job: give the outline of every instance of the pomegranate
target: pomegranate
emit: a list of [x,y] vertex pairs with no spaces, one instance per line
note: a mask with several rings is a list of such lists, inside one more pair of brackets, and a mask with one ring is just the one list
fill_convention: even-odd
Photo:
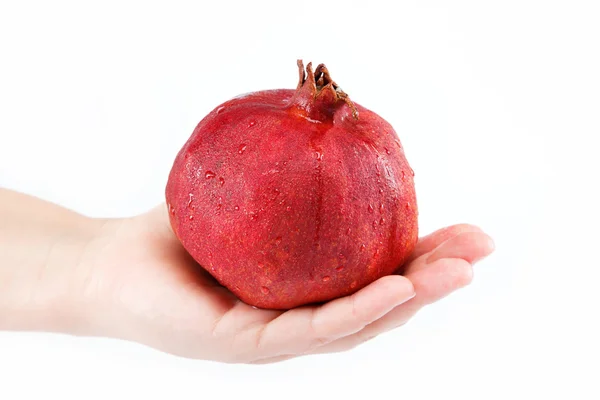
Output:
[[239,96],[220,105],[201,120],[175,159],[166,188],[166,195],[172,228],[187,252],[219,282],[247,304],[261,308],[288,309],[303,305],[328,301],[354,292],[383,276],[402,271],[402,265],[413,250],[418,236],[418,215],[412,170],[407,161],[400,141],[391,125],[375,113],[350,100],[349,96],[333,81],[325,65],[321,64],[314,71],[310,62],[306,67],[298,60],[299,82],[296,89],[265,90]]

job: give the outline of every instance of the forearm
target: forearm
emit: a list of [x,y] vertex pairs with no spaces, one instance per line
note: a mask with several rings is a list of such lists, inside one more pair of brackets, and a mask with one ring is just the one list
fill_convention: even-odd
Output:
[[77,308],[73,298],[75,280],[77,275],[75,271],[85,253],[87,245],[98,228],[99,222],[58,206],[33,197],[0,188],[0,330],[37,330],[63,332],[75,329]]

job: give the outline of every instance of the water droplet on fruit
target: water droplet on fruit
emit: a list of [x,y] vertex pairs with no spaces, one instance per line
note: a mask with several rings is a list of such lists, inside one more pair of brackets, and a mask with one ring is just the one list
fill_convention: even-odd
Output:
[[415,174],[415,173],[413,169],[411,167],[410,170],[411,174],[414,178]]
[[258,268],[263,269],[264,268],[264,264],[260,262],[258,264]]
[[280,245],[282,241],[282,237],[277,237],[275,240],[275,244],[276,246]]
[[226,183],[225,182],[224,178],[220,177],[219,180],[220,186],[222,186]]
[[404,181],[406,176],[406,174],[404,170],[402,170],[401,175],[402,180]]
[[249,215],[251,220],[255,220],[259,217],[258,216],[256,213],[252,212],[250,212]]
[[287,165],[287,161],[283,161],[283,165],[286,166]]
[[384,205],[385,204],[381,203],[379,209],[380,213],[383,213],[384,209]]
[[189,193],[189,199],[187,205],[187,206],[191,208],[191,206],[193,199],[193,194],[191,193]]
[[379,255],[379,249],[376,249],[374,253],[373,258],[377,258]]
[[217,109],[217,114],[220,114],[225,108],[225,106],[222,106]]
[[384,192],[383,188],[380,188],[379,190],[380,194],[383,194]]
[[392,168],[388,165],[385,166],[386,175],[390,177],[394,176],[393,175],[393,171]]
[[372,205],[370,204],[369,203],[368,208],[369,213],[373,213],[374,209]]
[[351,228],[347,228],[346,234],[349,235],[350,235],[351,231]]
[[339,266],[334,269],[338,272],[339,272],[343,271],[344,267],[343,265],[341,266]]
[[378,225],[378,223],[375,219],[375,221],[373,221],[372,225],[374,229],[376,229]]
[[222,197],[219,197],[218,200],[217,209],[221,209],[222,207]]
[[350,284],[350,288],[354,289],[357,285],[357,283],[358,282],[354,281]]
[[175,213],[175,209],[170,203],[169,205],[169,210],[172,215]]
[[408,202],[405,204],[405,208],[408,210],[412,209],[411,208],[410,202]]
[[323,282],[328,282],[330,280],[330,276],[324,276],[322,279]]
[[379,165],[376,165],[376,175],[379,176],[381,175],[381,171],[380,170]]
[[385,221],[384,217],[383,219],[382,217],[379,222],[380,225],[384,225]]
[[256,121],[251,120],[248,125],[248,127],[251,127],[255,125],[256,123]]
[[391,151],[387,148],[385,148],[386,153],[389,155],[391,154]]
[[245,144],[241,144],[239,147],[238,153],[241,155],[242,154],[243,154],[247,147],[247,145]]
[[361,244],[360,249],[361,252],[365,250],[366,248],[365,244]]
[[315,152],[316,159],[320,161],[324,160],[323,159],[323,155],[324,157],[323,153],[319,152]]
[[237,212],[239,210],[239,206],[236,205],[234,208]]
[[212,258],[213,256],[212,252],[209,252],[208,255],[209,258]]
[[276,188],[273,190],[274,194],[274,198],[275,198],[280,194],[280,190]]
[[265,295],[270,293],[270,290],[267,288],[269,287],[263,286],[261,288],[262,293],[265,294]]
[[291,211],[292,207],[291,209],[291,206],[287,206],[286,208],[286,212],[287,210],[288,212]]
[[210,171],[206,171],[205,176],[206,179],[211,179],[215,177],[217,175],[214,172]]
[[341,259],[344,259],[345,257],[343,253],[339,253],[338,257]]
[[194,216],[193,215],[189,215],[189,219],[192,220],[193,220]]

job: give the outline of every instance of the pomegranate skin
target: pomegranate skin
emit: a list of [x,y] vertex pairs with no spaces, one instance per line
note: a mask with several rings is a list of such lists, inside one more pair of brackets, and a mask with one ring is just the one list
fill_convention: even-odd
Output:
[[402,272],[402,266],[415,247],[418,236],[418,215],[413,172],[406,158],[400,140],[391,125],[375,113],[351,101],[332,80],[323,64],[313,72],[309,63],[305,73],[303,65],[299,60],[300,81],[297,88],[260,91],[237,97],[220,105],[202,119],[176,157],[166,187],[166,197],[172,229],[188,253],[220,283],[246,303],[260,308],[285,309],[326,301],[351,294],[383,276]]

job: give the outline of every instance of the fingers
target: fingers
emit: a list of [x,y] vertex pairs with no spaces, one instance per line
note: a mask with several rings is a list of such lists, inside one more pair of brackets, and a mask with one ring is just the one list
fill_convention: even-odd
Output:
[[373,322],[360,331],[318,348],[310,354],[317,354],[347,351],[381,334],[405,324],[423,307],[439,300],[453,292],[467,285],[471,282],[473,275],[471,264],[464,260],[455,258],[456,259],[441,259],[430,264],[425,268],[410,275],[417,296],[409,301],[396,307],[383,317]]
[[468,232],[482,232],[480,228],[476,226],[468,224],[458,224],[444,228],[443,228],[419,239],[419,240],[412,254],[407,262],[410,262],[431,251],[449,239],[460,234]]
[[470,283],[473,277],[472,264],[494,251],[494,242],[476,226],[460,224],[437,231],[421,239],[413,254],[405,276],[390,276],[382,278],[351,296],[335,300],[321,307],[303,308],[289,311],[278,317],[257,333],[257,348],[259,352],[254,359],[256,363],[270,363],[286,360],[299,355],[347,351],[381,334],[404,324],[423,307],[441,299]]
[[[352,335],[347,336],[335,341],[319,347],[309,353],[310,354],[325,354],[341,352],[345,352],[351,350],[368,341],[374,338],[378,335],[385,332],[384,331],[377,333],[372,334],[368,332],[366,328]],[[388,330],[393,328],[391,326]]]
[[231,308],[216,321],[212,330],[212,336],[221,336],[221,337],[229,335],[233,332],[241,332],[253,326],[263,325],[273,320],[282,314],[282,311],[275,310],[255,309],[248,305],[238,300],[232,308]]
[[404,277],[398,276],[387,276],[382,278],[352,295],[337,299],[319,307],[306,307],[290,310],[272,321],[262,328],[258,328],[255,332],[256,338],[256,355],[254,359],[284,355],[303,354],[316,347],[362,330],[368,324],[380,318],[400,304],[407,301],[414,296],[414,290],[410,281]]
[[457,290],[470,284],[473,278],[473,269],[470,263],[463,259],[459,258],[443,258],[428,264],[428,267],[412,273],[408,277],[413,283],[417,294],[412,301],[412,306],[416,306],[419,308],[437,301]]
[[325,305],[315,313],[313,321],[314,328],[328,338],[335,338],[348,335],[357,332],[369,323],[381,317],[397,306],[409,300],[415,296],[415,291],[411,282],[404,277],[391,276],[381,278],[354,295],[333,301]]
[[282,356],[269,357],[256,360],[248,362],[250,363],[248,364],[258,364],[258,365],[275,363],[280,362],[281,362],[294,358],[299,357],[296,355],[280,355]]
[[462,259],[470,263],[474,263],[489,255],[494,249],[494,244],[491,238],[486,234],[480,231],[473,231],[460,233],[444,241],[431,251],[422,255],[407,265],[405,275],[408,276],[412,273],[428,267],[431,263],[444,258],[453,258]]
[[427,264],[431,263],[443,258],[460,258],[470,263],[473,263],[489,255],[494,249],[494,244],[491,238],[484,233],[480,232],[464,232],[455,236],[439,245],[426,259]]

